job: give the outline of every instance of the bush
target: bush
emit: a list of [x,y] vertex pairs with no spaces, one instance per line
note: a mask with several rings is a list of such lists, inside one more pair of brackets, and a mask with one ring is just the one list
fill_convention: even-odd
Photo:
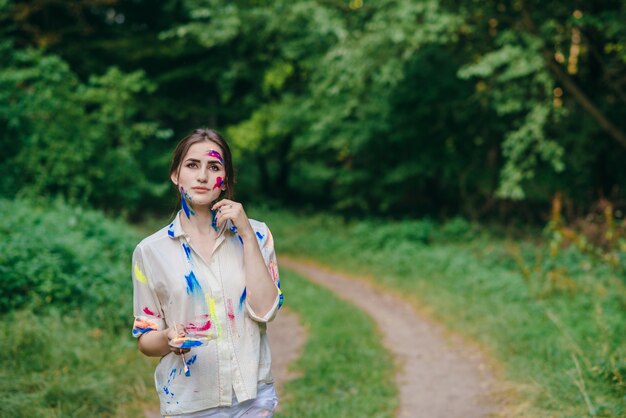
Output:
[[87,322],[103,327],[116,327],[127,326],[132,304],[132,287],[130,277],[131,252],[140,238],[123,223],[107,219],[101,213],[66,204],[59,200],[53,202],[21,200],[11,201],[0,199],[0,214],[5,221],[0,227],[5,244],[0,256],[0,315],[19,308],[30,308],[37,314],[53,306],[63,312],[77,311],[84,316]]

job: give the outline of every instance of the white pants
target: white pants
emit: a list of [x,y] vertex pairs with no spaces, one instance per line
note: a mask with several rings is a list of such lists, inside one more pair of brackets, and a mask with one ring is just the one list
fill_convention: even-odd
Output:
[[217,407],[195,412],[188,414],[176,415],[171,418],[238,418],[242,417],[259,418],[269,418],[273,417],[274,411],[278,403],[277,395],[273,384],[259,383],[257,390],[257,397],[253,399],[248,400],[241,403],[237,402],[235,395],[233,393],[233,401],[231,406]]

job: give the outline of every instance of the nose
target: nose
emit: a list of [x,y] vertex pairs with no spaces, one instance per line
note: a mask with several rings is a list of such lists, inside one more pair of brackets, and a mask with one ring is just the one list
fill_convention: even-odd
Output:
[[208,176],[206,170],[200,169],[199,171],[198,169],[197,180],[202,183],[206,183],[208,180]]

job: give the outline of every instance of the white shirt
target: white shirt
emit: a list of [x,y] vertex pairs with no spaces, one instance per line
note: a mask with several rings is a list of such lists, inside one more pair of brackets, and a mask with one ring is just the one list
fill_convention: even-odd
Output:
[[219,233],[211,259],[205,260],[195,251],[189,238],[180,225],[180,211],[172,223],[140,242],[133,253],[132,270],[134,293],[134,317],[133,335],[137,337],[152,330],[163,330],[175,324],[183,324],[189,328],[197,327],[212,338],[206,345],[192,348],[185,356],[190,372],[189,377],[184,374],[182,357],[171,352],[162,358],[155,371],[155,383],[163,415],[172,415],[192,412],[215,407],[231,405],[233,392],[239,402],[255,398],[258,382],[272,382],[271,357],[266,331],[266,322],[273,319],[283,300],[271,232],[265,224],[254,220],[250,220],[267,267],[279,291],[272,309],[263,317],[256,314],[247,302],[243,257],[243,242],[237,234],[224,227]]

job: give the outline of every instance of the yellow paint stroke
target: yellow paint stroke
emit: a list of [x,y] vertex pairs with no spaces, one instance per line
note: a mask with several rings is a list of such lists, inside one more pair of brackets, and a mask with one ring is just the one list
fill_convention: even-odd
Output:
[[134,271],[135,277],[138,281],[142,283],[147,284],[147,278],[143,272],[140,269],[137,262],[136,264],[135,262]]
[[212,320],[216,327],[217,337],[220,337],[222,332],[221,328],[221,324],[218,317],[215,304],[215,300],[209,296],[209,293],[205,293],[205,298],[209,307],[210,316]]

